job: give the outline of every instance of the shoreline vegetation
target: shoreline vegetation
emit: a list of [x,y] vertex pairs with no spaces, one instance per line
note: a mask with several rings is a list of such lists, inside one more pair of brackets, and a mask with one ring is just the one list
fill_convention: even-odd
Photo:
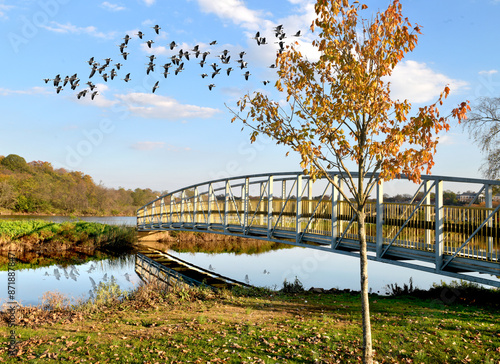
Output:
[[[187,287],[182,285],[171,287],[167,290],[155,283],[143,284],[133,291],[124,293],[114,282],[102,283],[95,289],[94,300],[71,305],[68,299],[61,294],[48,292],[39,306],[19,307],[16,311],[16,356],[8,356],[9,330],[0,330],[0,356],[5,363],[59,361],[82,362],[154,362],[253,363],[358,363],[362,352],[360,318],[359,292],[337,291],[322,292],[302,290],[300,282],[296,281],[277,291],[261,288],[236,288],[231,291]],[[373,323],[375,358],[379,363],[498,363],[500,359],[500,331],[499,292],[481,303],[471,300],[482,296],[484,290],[474,285],[462,284],[436,286],[427,292],[428,298],[423,298],[395,289],[390,296],[370,295]],[[9,322],[8,314],[0,312],[0,326],[5,329]]]

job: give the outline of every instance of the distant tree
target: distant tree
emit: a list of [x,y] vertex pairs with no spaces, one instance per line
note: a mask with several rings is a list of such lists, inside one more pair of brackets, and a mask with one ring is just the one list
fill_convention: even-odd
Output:
[[500,97],[485,97],[479,99],[472,107],[467,119],[463,124],[479,148],[485,155],[486,160],[480,170],[486,178],[497,179],[500,177]]
[[11,209],[15,206],[17,198],[17,194],[15,190],[11,184],[6,180],[2,181],[0,181],[0,207],[6,208],[7,209]]
[[[430,172],[437,143],[436,133],[449,128],[448,120],[452,115],[462,121],[469,106],[465,101],[447,117],[441,117],[438,108],[450,91],[447,86],[434,104],[419,109],[414,117],[408,117],[412,105],[408,101],[391,100],[389,84],[385,79],[408,52],[414,49],[420,29],[403,17],[399,0],[393,0],[385,11],[369,15],[369,20],[358,14],[368,7],[355,1],[351,5],[348,0],[318,0],[315,5],[317,17],[311,28],[320,28],[319,39],[313,42],[320,54],[319,61],[312,61],[303,56],[294,46],[288,47],[277,57],[278,79],[275,88],[284,93],[278,101],[271,100],[268,95],[258,92],[251,96],[247,94],[238,103],[239,111],[232,120],[238,119],[253,130],[250,138],[253,143],[260,134],[273,138],[277,144],[284,144],[300,154],[302,170],[313,179],[324,177],[340,190],[338,183],[327,172],[332,169],[340,172],[341,179],[353,198],[341,191],[356,215],[360,248],[360,271],[363,338],[363,362],[372,363],[373,359],[368,291],[367,248],[365,218],[365,207],[379,175],[380,179],[389,180],[403,173],[413,182],[419,182],[422,171]],[[349,161],[355,161],[358,178],[351,174]]]
[[1,164],[12,171],[26,171],[28,167],[26,160],[22,157],[19,156],[15,154],[11,154],[1,160]]

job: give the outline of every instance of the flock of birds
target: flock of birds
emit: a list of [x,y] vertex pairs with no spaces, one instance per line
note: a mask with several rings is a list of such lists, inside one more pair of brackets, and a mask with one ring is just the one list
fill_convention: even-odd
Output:
[[[246,52],[241,51],[235,57],[226,49],[214,57],[219,58],[219,63],[215,62],[208,64],[209,50],[201,51],[199,44],[188,50],[180,50],[170,57],[170,61],[160,66],[165,80],[172,71],[176,75],[185,70],[184,63],[196,59],[202,70],[200,77],[213,79],[222,72],[229,76],[237,67],[242,71],[248,68],[248,63],[244,58]],[[92,100],[99,94],[97,87],[91,80],[94,76],[100,76],[105,83],[118,77],[118,73],[123,67],[122,63],[113,63],[112,58],[105,58],[102,64],[92,56],[87,62],[91,69],[86,83],[88,87],[77,92],[76,97],[80,99],[88,94]],[[53,78],[43,78],[46,85],[51,81],[58,95],[68,84],[72,90],[76,90],[80,85],[81,80],[76,72],[75,74],[62,78],[59,73]],[[276,53],[282,53],[285,48],[285,41],[287,37],[281,24],[273,29],[279,48]],[[125,62],[129,54],[126,50],[132,38],[126,33],[122,43],[118,45],[121,56]],[[146,74],[148,75],[157,69],[155,62],[156,56],[152,54],[148,56],[150,62],[146,64]],[[253,38],[259,46],[268,44],[268,40],[257,32]],[[172,52],[178,46],[177,42],[173,41],[167,45]],[[160,81],[156,81],[150,92],[154,93],[160,86]],[[144,42],[150,50],[155,42],[151,39]],[[121,79],[126,82],[132,81],[129,72]],[[159,36],[161,27],[156,24],[153,28],[155,33]],[[248,81],[251,74],[247,69],[242,75]],[[139,39],[144,40],[145,35],[141,30],[136,35]],[[215,83],[210,83],[207,88],[211,90],[216,87]],[[300,37],[302,31],[298,30],[292,37]],[[208,44],[212,46],[217,45],[217,41],[213,41]],[[267,85],[270,81],[265,79],[262,84]],[[271,64],[269,68],[275,68],[275,64]]]

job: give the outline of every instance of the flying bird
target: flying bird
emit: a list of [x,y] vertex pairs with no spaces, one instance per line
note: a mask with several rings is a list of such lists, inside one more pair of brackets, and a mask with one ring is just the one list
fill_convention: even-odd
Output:
[[94,100],[94,98],[97,94],[98,96],[98,91],[94,91],[91,95],[91,100]]
[[85,97],[85,96],[88,91],[89,90],[83,89],[85,90],[80,91],[77,96],[78,99],[82,98],[80,97]]
[[227,75],[229,76],[231,71],[233,71],[233,68],[231,67],[230,66],[227,70]]
[[208,86],[209,90],[213,90],[211,89],[216,86],[215,84],[211,84],[209,85]]
[[57,74],[55,78],[53,79],[53,83],[55,87],[57,87],[59,83],[60,82],[61,82],[60,74]]
[[126,34],[124,38],[122,39],[124,39],[124,43],[127,45],[129,40],[132,38],[127,34]]
[[94,62],[94,57],[92,57],[86,62],[90,65],[92,65]]
[[138,33],[136,35],[141,39],[143,39],[143,35],[145,35],[141,32],[143,31],[138,31]]
[[157,81],[153,87],[152,92],[154,93],[155,92],[158,87],[159,89],[159,81]]
[[300,37],[301,35],[301,30],[299,30],[292,36],[296,37]]
[[116,63],[115,65],[118,70],[120,70],[120,67],[123,65],[120,63]]
[[176,41],[172,41],[169,46],[171,51],[172,50],[178,45],[174,42]]
[[56,91],[58,94],[59,94],[62,89],[63,91],[63,87],[61,86],[57,86]]
[[129,73],[127,74],[126,75],[124,79],[122,79],[126,82],[129,82],[131,80],[130,77],[130,73]]
[[146,41],[146,42],[149,48],[151,48],[151,47],[154,42],[153,40],[150,40]]
[[156,34],[159,34],[159,30],[162,28],[158,25],[153,26],[155,27],[150,27],[153,28],[155,30]]
[[217,43],[217,41],[215,40],[211,42],[210,41],[209,45],[216,45]]
[[124,48],[127,48],[127,45],[124,43],[121,44],[117,46],[120,48],[120,52],[122,53],[124,52]]
[[130,54],[128,52],[124,52],[120,54],[123,56],[124,60],[127,60],[127,56]]
[[251,75],[249,71],[246,71],[244,75],[246,81],[247,80],[249,79],[249,75]]

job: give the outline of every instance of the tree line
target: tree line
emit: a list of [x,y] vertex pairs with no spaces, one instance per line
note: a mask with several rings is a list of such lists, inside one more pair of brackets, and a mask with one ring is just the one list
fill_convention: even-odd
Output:
[[134,215],[137,208],[156,198],[161,192],[148,189],[135,188],[135,190],[120,188],[116,189],[105,187],[102,183],[96,184],[90,176],[78,171],[69,171],[63,168],[55,169],[49,162],[39,161],[26,162],[24,158],[18,155],[12,154],[5,157],[0,155],[0,213],[22,213],[90,216],[95,215]]

